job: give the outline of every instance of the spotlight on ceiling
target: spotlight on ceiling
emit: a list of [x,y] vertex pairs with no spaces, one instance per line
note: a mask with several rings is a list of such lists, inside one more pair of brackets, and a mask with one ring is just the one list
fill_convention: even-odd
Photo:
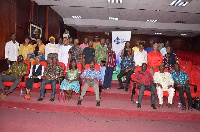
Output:
[[118,20],[118,18],[110,17],[109,16],[109,20]]
[[175,6],[182,7],[186,6],[189,2],[187,1],[177,0],[175,0],[171,2],[170,6]]
[[72,16],[72,18],[77,19],[81,19],[81,16]]
[[154,33],[157,35],[161,35],[163,33]]
[[157,20],[147,20],[147,22],[157,22]]
[[187,36],[187,34],[181,34],[181,36]]
[[120,3],[121,5],[122,1],[123,0],[107,0],[107,3]]

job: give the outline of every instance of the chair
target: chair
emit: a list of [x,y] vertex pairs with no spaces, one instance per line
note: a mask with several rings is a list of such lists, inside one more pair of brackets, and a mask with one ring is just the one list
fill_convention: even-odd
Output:
[[180,64],[180,66],[186,66],[186,65],[190,67],[191,69],[192,67],[192,61],[181,61]]
[[[87,91],[94,92],[94,88],[91,86],[89,87],[88,87]],[[94,68],[98,70],[99,72],[100,70],[100,65],[97,64],[96,63]],[[91,65],[87,64],[85,65],[85,69],[90,68],[90,66]],[[84,81],[82,81],[82,83],[81,90],[82,90],[84,85]],[[99,80],[97,83],[99,87]]]
[[[27,72],[25,76],[29,74],[30,70],[30,61],[22,61],[27,64]],[[15,83],[13,82],[3,82],[4,86],[6,87],[10,87]],[[17,87],[21,87],[22,82],[21,81]]]
[[[193,65],[192,69],[198,71],[199,70],[200,72],[200,65]],[[199,57],[199,59],[200,59],[200,58]]]

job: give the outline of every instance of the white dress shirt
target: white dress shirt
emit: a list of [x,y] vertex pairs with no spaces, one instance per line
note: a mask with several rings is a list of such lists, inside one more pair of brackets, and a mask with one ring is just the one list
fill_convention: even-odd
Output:
[[47,60],[47,57],[49,53],[58,53],[59,47],[59,45],[57,44],[48,43],[45,47],[45,60]]
[[59,47],[58,58],[59,62],[62,62],[67,66],[69,55],[68,53],[69,49],[73,46],[67,45],[69,46],[65,46],[63,45]]
[[163,91],[167,91],[168,90],[168,86],[170,85],[174,85],[174,82],[170,73],[168,72],[160,73],[160,71],[158,72],[156,72],[153,77],[154,78],[154,82],[156,83],[160,83],[162,85],[163,89]]
[[135,51],[134,54],[134,58],[135,66],[139,66],[137,65],[142,66],[142,63],[147,63],[147,53],[144,49],[141,53],[138,49],[138,51]]
[[11,41],[7,42],[5,46],[5,58],[6,58],[10,61],[17,61],[18,51],[19,47],[19,43],[17,41],[14,43],[13,43],[12,39]]
[[[42,66],[42,74],[39,76],[37,76],[40,80],[43,75],[44,71],[44,66]],[[30,70],[29,77],[30,78],[32,76],[33,66],[34,65],[32,65]],[[40,64],[38,65],[36,65],[35,72],[36,72]]]

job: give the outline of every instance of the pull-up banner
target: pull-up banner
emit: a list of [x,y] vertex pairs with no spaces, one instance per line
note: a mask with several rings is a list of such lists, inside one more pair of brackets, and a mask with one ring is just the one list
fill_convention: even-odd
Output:
[[131,31],[112,31],[112,48],[114,52],[115,50],[117,62],[116,72],[115,70],[113,73],[112,79],[115,80],[117,80],[117,76],[120,72],[121,68],[120,64],[121,60],[121,56],[120,58],[121,53],[124,48],[125,44],[126,41],[130,41],[131,37]]

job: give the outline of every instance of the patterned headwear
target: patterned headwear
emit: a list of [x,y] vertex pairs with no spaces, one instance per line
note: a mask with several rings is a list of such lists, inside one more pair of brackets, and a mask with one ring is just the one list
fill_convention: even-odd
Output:
[[52,39],[54,39],[55,42],[55,37],[51,36],[50,38],[49,36],[49,41]]

